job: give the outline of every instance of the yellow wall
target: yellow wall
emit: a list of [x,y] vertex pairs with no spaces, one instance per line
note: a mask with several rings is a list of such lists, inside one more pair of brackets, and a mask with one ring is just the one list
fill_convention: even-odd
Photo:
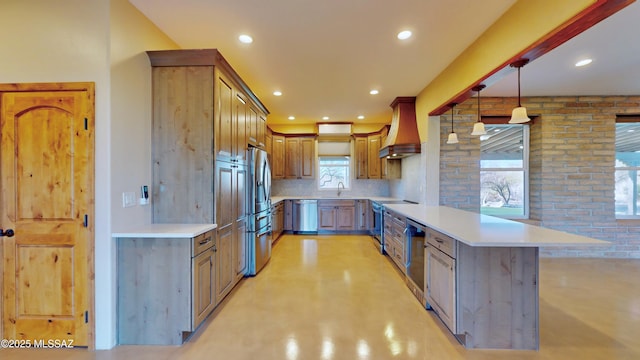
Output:
[[427,126],[428,114],[489,73],[561,25],[596,1],[592,0],[519,0],[452,63],[419,93],[416,100],[416,114],[421,141],[425,141],[427,137]]

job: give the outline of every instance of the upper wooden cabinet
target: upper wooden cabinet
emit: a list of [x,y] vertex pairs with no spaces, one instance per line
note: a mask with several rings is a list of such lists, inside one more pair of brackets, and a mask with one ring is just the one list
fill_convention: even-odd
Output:
[[354,134],[354,143],[355,179],[399,179],[401,175],[401,162],[398,160],[388,160],[385,158],[379,158],[379,152],[381,145],[385,141],[388,128],[385,126],[381,131],[367,134]]
[[272,134],[272,150],[271,155],[272,179],[284,179],[285,175],[285,137],[281,135]]
[[[215,177],[214,160],[241,164],[246,162],[249,132],[253,131],[258,146],[258,123],[265,122],[268,111],[216,49],[196,50],[168,50],[147,52],[152,66],[153,112],[152,126],[153,160],[153,174],[152,187],[158,196],[153,199],[153,223],[219,223],[214,216],[214,199]],[[255,130],[250,126],[255,123]]]
[[[287,137],[285,139],[284,167],[285,168],[284,177],[286,179],[314,179],[315,158],[315,137]],[[274,155],[274,163],[277,161]],[[275,144],[275,136],[274,138],[274,146]]]

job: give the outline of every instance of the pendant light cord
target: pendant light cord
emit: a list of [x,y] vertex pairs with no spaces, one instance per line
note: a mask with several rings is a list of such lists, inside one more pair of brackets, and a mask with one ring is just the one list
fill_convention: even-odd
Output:
[[455,105],[452,105],[451,111],[452,109],[451,118],[451,124],[452,126],[451,133],[454,133],[453,116],[454,118],[454,109]]
[[521,67],[518,67],[518,101],[518,107],[521,107],[521,94],[520,75],[520,71]]

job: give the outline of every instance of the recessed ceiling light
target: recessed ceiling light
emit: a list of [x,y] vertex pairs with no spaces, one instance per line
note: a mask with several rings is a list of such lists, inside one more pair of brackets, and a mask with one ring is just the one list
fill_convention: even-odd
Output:
[[376,95],[379,94],[379,91],[375,89],[372,90],[371,89],[369,93],[372,95]]
[[329,117],[328,116],[324,116],[323,115],[322,120],[329,120]]
[[295,120],[295,117],[294,116],[290,116],[289,115],[288,120]]
[[273,94],[275,96],[281,96],[282,94],[282,92],[280,91],[274,91]]
[[584,59],[579,61],[574,65],[577,67],[581,67],[590,64],[592,61],[592,59]]
[[360,115],[356,118],[361,120],[365,118],[365,116],[364,115]]
[[247,44],[249,44],[253,42],[253,38],[250,36],[245,34],[241,34],[238,38],[240,42]]
[[411,37],[412,36],[412,32],[408,30],[403,30],[405,31],[402,31],[397,34],[397,38],[401,40],[405,40]]

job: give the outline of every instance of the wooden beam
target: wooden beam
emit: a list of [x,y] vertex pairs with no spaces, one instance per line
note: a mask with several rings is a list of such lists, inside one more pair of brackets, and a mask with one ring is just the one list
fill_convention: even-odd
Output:
[[516,69],[508,65],[521,59],[526,59],[532,61],[547,53],[606,18],[617,12],[635,1],[636,0],[599,0],[549,33],[514,56],[473,83],[468,85],[460,92],[443,103],[429,114],[431,116],[437,116],[447,112],[451,108],[449,104],[454,103],[462,103],[474,94],[472,90],[475,86],[482,84],[489,86],[493,84]]

